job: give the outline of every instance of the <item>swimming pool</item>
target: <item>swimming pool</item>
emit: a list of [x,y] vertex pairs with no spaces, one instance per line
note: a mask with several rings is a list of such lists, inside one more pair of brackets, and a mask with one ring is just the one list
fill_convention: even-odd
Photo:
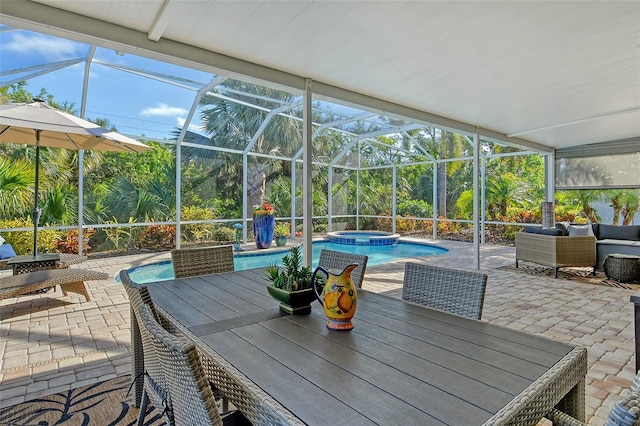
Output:
[[[321,249],[327,249],[339,251],[345,251],[356,254],[363,254],[368,256],[368,266],[385,263],[402,258],[431,256],[446,253],[447,249],[425,244],[405,242],[401,241],[394,245],[374,246],[336,244],[326,241],[318,241],[313,243],[313,253],[312,263],[313,267],[317,266]],[[130,269],[129,273],[134,282],[143,283],[173,279],[173,269],[171,260],[140,266]],[[286,249],[282,251],[263,253],[250,253],[234,254],[234,265],[236,270],[243,270],[263,267],[275,263],[280,263],[282,258],[290,250]],[[119,283],[119,276],[115,278]]]

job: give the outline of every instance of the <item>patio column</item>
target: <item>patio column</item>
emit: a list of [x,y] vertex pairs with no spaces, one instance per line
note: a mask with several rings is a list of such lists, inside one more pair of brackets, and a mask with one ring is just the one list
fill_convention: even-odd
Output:
[[433,216],[433,229],[432,231],[434,240],[438,239],[437,227],[438,223],[438,176],[437,169],[438,163],[434,159],[433,166],[433,187],[432,194]]
[[479,130],[476,126],[476,130],[474,134],[473,155],[473,216],[474,230],[473,235],[474,257],[474,269],[480,269],[479,223],[479,204],[480,200],[479,181],[479,146],[480,142],[479,137]]
[[312,79],[306,79],[303,100],[303,202],[303,246],[304,266],[312,267],[312,233],[313,229],[312,222],[313,213],[312,198]]
[[542,203],[542,224],[543,228],[553,228],[555,224],[555,157],[554,152],[544,155],[545,192],[545,202]]
[[392,198],[393,202],[392,209],[392,232],[395,233],[397,228],[397,166],[393,165],[392,169],[393,175],[392,180],[393,184],[392,189]]

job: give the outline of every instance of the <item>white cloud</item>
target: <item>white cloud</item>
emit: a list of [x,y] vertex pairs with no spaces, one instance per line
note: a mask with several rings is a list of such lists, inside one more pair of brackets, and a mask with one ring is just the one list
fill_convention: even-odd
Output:
[[163,103],[158,103],[158,105],[154,107],[149,107],[142,110],[140,114],[144,116],[169,116],[167,117],[182,115],[186,114],[188,112],[186,109],[178,107],[172,107],[167,105]]
[[[204,126],[200,124],[196,124],[192,122],[189,126],[189,130],[197,132],[201,132],[204,130]],[[179,117],[178,116],[177,121],[179,127],[183,127],[186,121],[186,117]]]
[[48,37],[40,35],[30,36],[26,36],[23,34],[15,34],[9,42],[3,43],[3,49],[19,54],[29,55],[34,53],[51,60],[58,60],[74,58],[81,55],[83,47],[79,44],[72,41]]

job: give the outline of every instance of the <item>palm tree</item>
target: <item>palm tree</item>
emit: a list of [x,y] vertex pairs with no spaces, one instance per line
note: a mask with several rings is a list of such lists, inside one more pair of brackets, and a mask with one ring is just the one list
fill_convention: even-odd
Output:
[[[276,102],[272,102],[266,99],[273,99],[281,103],[291,102],[293,98],[291,94],[277,90],[233,80],[225,83],[226,88],[239,90],[250,95],[235,95],[238,102],[208,94],[202,97],[200,103],[202,107],[202,119],[206,133],[214,145],[243,151],[251,140],[256,139],[252,151],[266,154],[290,156],[302,145],[301,121],[290,117],[275,115],[259,136],[258,131],[268,113],[261,109],[248,106],[247,101],[257,106],[271,109],[277,106]],[[261,204],[264,200],[266,184],[280,174],[283,170],[280,162],[260,157],[249,156],[248,165],[248,205]]]
[[623,225],[628,225],[632,223],[640,205],[640,191],[626,190],[611,190],[605,192],[605,197],[611,201],[611,205],[614,211],[612,224],[618,226],[621,215],[623,220]]
[[[425,148],[436,158],[440,160],[463,157],[467,148],[466,142],[463,136],[433,127],[428,127],[421,130],[419,140],[424,148]],[[451,190],[448,186],[448,180],[456,174],[456,172],[464,168],[463,162],[446,162],[442,161],[437,163],[437,172],[438,186],[437,190],[438,198],[438,216],[447,217],[447,207],[448,201],[454,203],[460,194],[466,189],[465,178],[455,185],[455,193],[450,195]]]
[[24,215],[33,205],[33,190],[35,179],[34,165],[22,159],[14,160],[0,157],[0,218],[9,219],[11,215]]

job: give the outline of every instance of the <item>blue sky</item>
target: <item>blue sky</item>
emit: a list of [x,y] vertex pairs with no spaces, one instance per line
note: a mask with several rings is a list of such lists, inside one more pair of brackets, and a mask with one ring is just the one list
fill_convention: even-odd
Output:
[[[105,118],[122,133],[134,136],[144,135],[153,138],[170,138],[170,132],[182,125],[192,105],[198,86],[190,83],[180,84],[188,88],[161,82],[97,63],[99,61],[157,73],[203,84],[209,82],[213,76],[205,73],[128,54],[119,55],[113,50],[97,48],[90,71],[90,80],[87,98],[86,118]],[[36,71],[5,74],[9,71],[81,58],[85,58],[90,49],[90,45],[23,30],[7,31],[6,26],[0,26],[0,69],[2,73],[0,85],[4,86],[13,79],[23,77]],[[43,86],[59,102],[74,102],[76,109],[80,112],[85,63],[82,62],[27,80],[27,91],[37,94]],[[192,129],[197,129],[198,123],[192,123]],[[193,121],[199,121],[197,113]]]
[[[215,77],[203,72],[128,54],[120,55],[114,50],[97,47],[90,71],[90,77],[85,118],[92,119],[100,118],[107,119],[119,132],[135,138],[169,139],[173,137],[171,133],[183,125],[196,95],[196,91]],[[36,70],[7,74],[7,72],[47,64],[52,64],[81,59],[78,63],[27,80],[27,90],[37,95],[43,87],[59,102],[74,102],[79,116],[82,99],[82,91],[86,59],[91,47],[86,44],[24,30],[14,29],[0,25],[0,85],[4,86],[9,82],[40,71]],[[323,111],[340,116],[354,116],[362,114],[362,110],[330,102],[316,100],[316,106],[322,104]],[[197,111],[189,129],[201,133],[199,114]],[[366,120],[373,126],[386,125],[379,117],[371,117]],[[136,74],[136,70],[160,74],[153,79]],[[343,125],[346,127],[363,124],[359,122]],[[119,66],[128,67],[129,71],[116,68]],[[165,81],[174,78],[171,85]]]

